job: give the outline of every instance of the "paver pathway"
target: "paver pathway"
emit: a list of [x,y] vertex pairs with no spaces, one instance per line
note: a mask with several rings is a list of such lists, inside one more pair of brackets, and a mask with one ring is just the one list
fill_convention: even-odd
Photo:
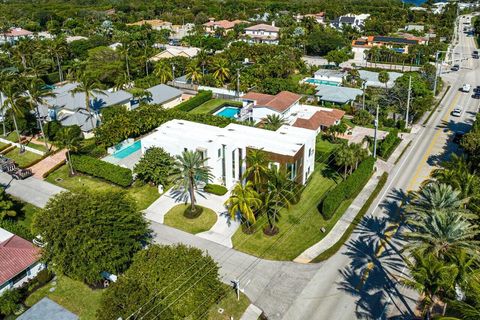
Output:
[[34,177],[38,179],[43,179],[43,174],[47,172],[54,167],[66,160],[66,150],[64,149],[59,151],[52,155],[47,157],[41,161],[34,165],[29,168],[34,172]]

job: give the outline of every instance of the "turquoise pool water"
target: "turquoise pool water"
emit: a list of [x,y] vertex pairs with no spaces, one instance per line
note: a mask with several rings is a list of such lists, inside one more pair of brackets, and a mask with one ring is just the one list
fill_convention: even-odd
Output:
[[139,140],[137,141],[136,141],[131,145],[127,147],[114,152],[112,155],[115,158],[119,159],[123,159],[136,152],[141,149],[141,141]]
[[215,115],[224,117],[229,118],[235,119],[235,117],[238,113],[241,108],[232,106],[227,106],[220,109],[220,110],[215,113]]
[[304,82],[316,85],[320,85],[320,84],[333,86],[337,86],[341,85],[337,82],[321,80],[312,78],[309,78]]

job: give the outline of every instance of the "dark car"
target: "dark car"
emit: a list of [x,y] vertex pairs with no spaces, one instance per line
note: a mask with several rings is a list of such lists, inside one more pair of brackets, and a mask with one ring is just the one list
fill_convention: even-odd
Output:
[[461,139],[462,139],[465,134],[465,132],[459,131],[460,132],[456,132],[453,138],[453,142],[457,144],[460,144]]
[[459,64],[456,64],[451,67],[451,71],[458,71],[460,68]]
[[480,99],[480,91],[476,91],[472,96],[473,99]]
[[472,57],[475,59],[479,59],[479,53],[476,49],[474,52],[473,50]]
[[479,92],[480,92],[480,86],[476,86],[473,90],[473,92],[476,92],[474,93]]

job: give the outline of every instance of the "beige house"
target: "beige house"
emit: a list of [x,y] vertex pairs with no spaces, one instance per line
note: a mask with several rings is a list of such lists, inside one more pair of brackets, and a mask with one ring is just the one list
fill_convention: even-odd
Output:
[[209,22],[208,22],[202,25],[204,26],[206,32],[212,34],[218,29],[224,30],[224,32],[227,32],[232,31],[237,24],[246,23],[245,21],[239,20],[230,21],[228,20],[223,20],[215,21],[215,19],[211,18]]
[[182,57],[193,58],[199,53],[200,49],[195,47],[188,47],[174,46],[166,45],[164,50],[161,52],[150,58],[150,61],[156,62],[162,59],[164,59],[176,57]]
[[171,30],[172,28],[172,23],[167,21],[165,21],[158,19],[155,19],[151,20],[142,20],[132,23],[127,24],[127,26],[135,26],[150,25],[153,30],[159,30],[166,29]]

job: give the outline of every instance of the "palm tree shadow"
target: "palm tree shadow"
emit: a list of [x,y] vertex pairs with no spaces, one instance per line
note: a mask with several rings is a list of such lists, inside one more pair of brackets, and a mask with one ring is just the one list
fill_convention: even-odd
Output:
[[[175,201],[180,203],[181,202],[188,203],[189,200],[190,202],[190,197],[188,191],[182,188],[172,188],[169,192],[169,196],[175,200]],[[197,189],[196,191],[195,189],[195,196],[198,197],[206,198],[205,192],[201,191]]]
[[326,167],[322,169],[322,175],[326,178],[331,179],[337,181],[340,177],[339,173],[331,167],[330,166],[326,166]]
[[409,193],[402,189],[392,189],[387,195],[384,199],[378,206],[389,214],[386,217],[387,221],[394,224],[401,223],[403,220],[402,204],[409,202],[410,197]]

